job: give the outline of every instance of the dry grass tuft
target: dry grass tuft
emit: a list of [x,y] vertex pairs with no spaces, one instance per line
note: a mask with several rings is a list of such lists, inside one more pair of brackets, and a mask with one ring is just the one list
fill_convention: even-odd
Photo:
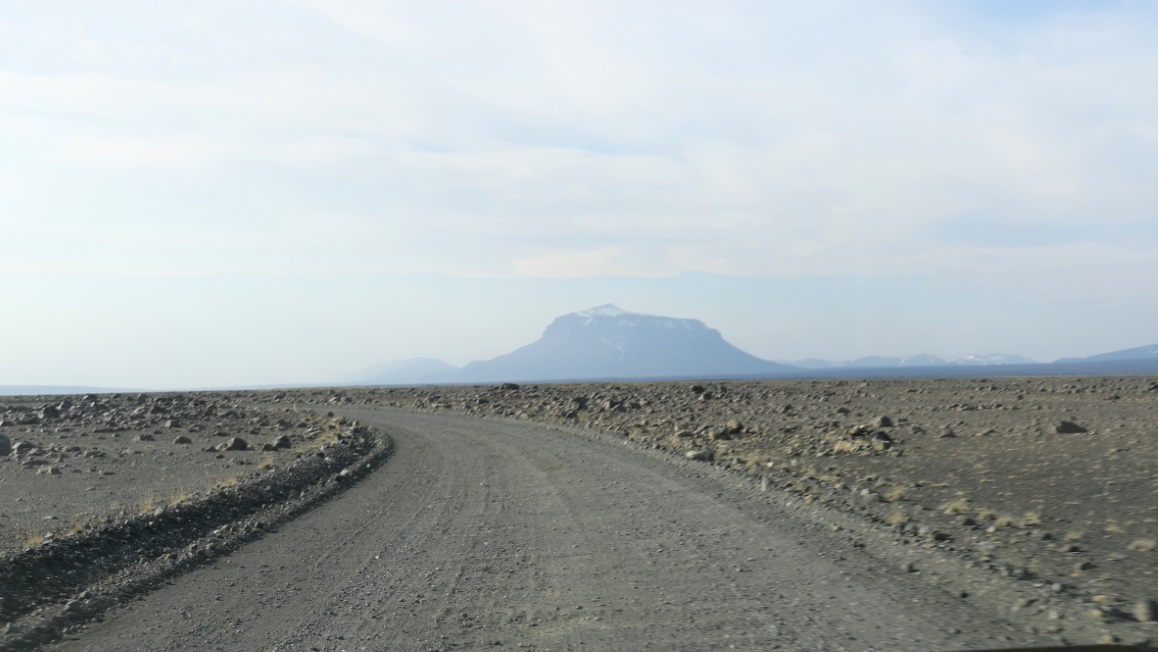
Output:
[[184,485],[181,485],[169,498],[168,503],[170,506],[182,504],[188,502],[192,497],[189,493]]
[[1078,541],[1083,537],[1083,533],[1078,531],[1068,531],[1062,536],[1063,541],[1070,542],[1074,542]]
[[43,533],[37,530],[32,530],[27,533],[26,539],[24,544],[26,548],[31,548],[39,546],[44,543],[44,538]]
[[156,494],[150,491],[144,491],[139,494],[139,513],[143,514],[154,511],[157,507],[161,506],[160,502]]
[[890,502],[899,502],[904,500],[906,493],[905,487],[895,487],[885,494],[885,498]]
[[1129,550],[1140,552],[1151,552],[1158,549],[1158,540],[1154,539],[1138,539],[1133,541],[1127,546]]
[[1005,514],[997,516],[993,523],[995,527],[1011,527],[1015,525],[1017,521],[1014,517]]
[[240,482],[240,478],[238,474],[219,481],[214,484],[212,488],[220,489],[237,486]]
[[84,531],[90,527],[90,522],[82,516],[76,516],[70,524],[68,532],[69,535],[76,535]]
[[1021,520],[1021,525],[1024,527],[1030,527],[1040,525],[1043,523],[1042,513],[1036,511],[1025,512]]
[[894,527],[908,522],[908,518],[900,508],[894,506],[887,520],[888,524]]
[[942,512],[947,515],[960,515],[970,510],[970,501],[965,498],[959,498],[946,503],[941,506]]

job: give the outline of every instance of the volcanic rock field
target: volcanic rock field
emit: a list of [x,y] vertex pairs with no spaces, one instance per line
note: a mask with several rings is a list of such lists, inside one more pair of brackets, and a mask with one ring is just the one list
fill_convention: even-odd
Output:
[[824,521],[897,571],[962,593],[992,594],[996,612],[1060,630],[1076,619],[1101,633],[1103,642],[1158,640],[1158,549],[1158,380],[1146,377],[1107,378],[633,383],[322,389],[0,398],[0,622],[8,641],[46,641],[110,607],[147,592],[156,578],[171,577],[224,554],[357,480],[387,459],[391,444],[387,435],[331,413],[351,408],[454,413],[492,420],[531,421],[606,437],[683,465],[698,465],[735,476],[741,490],[760,492]]
[[[1010,612],[1031,612],[1059,622],[1069,614],[1108,624],[1153,619],[1158,598],[1158,379],[1143,377],[1108,378],[859,380],[493,386],[489,387],[384,388],[303,391],[292,398],[304,405],[376,405],[423,411],[455,411],[484,417],[529,420],[605,431],[636,444],[749,476],[763,491],[787,493],[802,505],[848,513],[891,534],[890,548],[940,552],[972,571],[968,580],[952,570],[939,571],[944,581],[963,585],[1002,577],[1038,590],[1011,602]],[[900,555],[902,571],[918,573],[929,569]]]

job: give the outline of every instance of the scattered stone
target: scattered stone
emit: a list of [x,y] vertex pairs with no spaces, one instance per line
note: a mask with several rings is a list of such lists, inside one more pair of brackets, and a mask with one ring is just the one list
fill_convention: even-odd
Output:
[[176,419],[169,419],[164,422],[164,426],[171,429],[176,428],[180,426],[180,422]]
[[0,456],[5,456],[9,455],[12,451],[12,446],[10,440],[7,436],[0,435]]
[[1088,429],[1072,420],[1063,420],[1055,429],[1056,433],[1061,434],[1072,434],[1087,433]]
[[233,437],[216,447],[216,452],[235,451],[243,451],[248,450],[248,445],[246,441],[239,437]]
[[687,452],[685,455],[686,459],[694,461],[711,461],[713,457],[712,453],[710,451],[702,450],[693,450]]
[[38,467],[37,471],[37,475],[60,475],[61,471],[58,467],[49,465],[43,465]]
[[185,445],[193,443],[191,438],[185,435],[180,435],[173,440],[173,444],[185,444]]
[[873,421],[873,425],[876,427],[893,427],[894,423],[892,419],[888,416],[884,416],[882,415]]
[[1133,614],[1134,618],[1139,622],[1146,623],[1158,622],[1158,602],[1153,599],[1142,599],[1134,605]]
[[1022,598],[1015,601],[1010,610],[1015,613],[1021,611],[1035,603],[1037,599],[1029,598]]
[[267,452],[272,451],[287,449],[292,447],[291,439],[286,435],[280,435],[273,440],[273,441],[263,445],[262,450]]
[[151,434],[143,433],[134,437],[133,441],[140,442],[146,442],[155,441],[155,438]]

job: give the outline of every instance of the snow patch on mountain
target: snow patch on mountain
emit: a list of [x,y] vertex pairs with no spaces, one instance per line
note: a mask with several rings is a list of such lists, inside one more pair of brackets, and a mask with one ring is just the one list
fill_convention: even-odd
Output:
[[633,314],[625,311],[612,304],[605,304],[587,310],[571,313],[580,317],[596,318],[594,317],[617,317],[629,314]]

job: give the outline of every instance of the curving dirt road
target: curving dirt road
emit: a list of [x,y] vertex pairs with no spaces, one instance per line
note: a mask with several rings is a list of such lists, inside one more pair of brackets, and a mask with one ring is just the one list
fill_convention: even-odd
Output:
[[611,442],[534,425],[449,416],[351,410],[342,413],[385,428],[395,439],[396,454],[383,468],[341,496],[215,564],[189,574],[55,647],[62,650],[457,650],[506,648],[540,650],[740,649],[829,650],[959,650],[1045,643],[953,596],[939,592],[824,531],[792,519],[767,502],[730,489],[706,469],[654,459]]

